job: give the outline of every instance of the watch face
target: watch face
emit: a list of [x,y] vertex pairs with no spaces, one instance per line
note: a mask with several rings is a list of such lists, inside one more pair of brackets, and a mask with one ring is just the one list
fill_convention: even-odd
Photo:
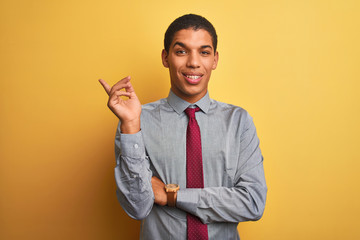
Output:
[[171,189],[175,189],[179,187],[179,185],[177,184],[168,184],[167,183],[166,188]]

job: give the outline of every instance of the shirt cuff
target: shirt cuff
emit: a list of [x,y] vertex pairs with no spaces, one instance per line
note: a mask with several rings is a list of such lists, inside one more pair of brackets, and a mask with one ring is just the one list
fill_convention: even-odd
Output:
[[140,158],[145,156],[145,149],[142,134],[142,132],[140,131],[134,134],[120,134],[120,135],[121,155],[126,157],[135,158]]
[[195,215],[200,197],[200,195],[201,189],[182,189],[184,190],[179,190],[177,193],[176,207],[192,214]]

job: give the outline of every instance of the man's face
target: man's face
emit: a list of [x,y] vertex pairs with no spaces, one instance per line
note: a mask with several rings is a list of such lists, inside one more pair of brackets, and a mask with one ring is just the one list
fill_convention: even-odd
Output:
[[214,53],[211,35],[206,30],[200,29],[195,31],[190,28],[181,30],[175,33],[174,37],[169,49],[168,53],[163,49],[162,56],[163,65],[169,69],[171,81],[171,89],[177,96],[191,103],[193,103],[199,100],[207,93],[208,83],[209,82],[212,70],[216,69],[218,58],[218,52]]

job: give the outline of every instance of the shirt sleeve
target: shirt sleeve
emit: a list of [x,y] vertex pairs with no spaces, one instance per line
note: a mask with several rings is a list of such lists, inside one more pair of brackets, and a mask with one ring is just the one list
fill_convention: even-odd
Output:
[[257,220],[261,218],[264,210],[266,198],[267,190],[264,173],[263,162],[263,158],[259,146],[259,140],[257,136],[256,129],[251,118],[248,114],[246,121],[245,127],[240,139],[240,152],[238,162],[238,166],[235,175],[233,187],[209,187],[201,189],[183,189],[178,190],[176,206],[180,209],[199,217],[203,223],[222,222],[239,222],[253,220]]
[[144,143],[141,130],[135,134],[120,134],[120,123],[116,131],[115,143],[115,154],[116,158],[115,179],[117,188],[116,191],[118,199],[122,207],[129,216],[138,220],[145,218],[151,210],[154,202],[154,197],[151,184],[152,173],[150,169],[150,162],[148,157],[146,156]]

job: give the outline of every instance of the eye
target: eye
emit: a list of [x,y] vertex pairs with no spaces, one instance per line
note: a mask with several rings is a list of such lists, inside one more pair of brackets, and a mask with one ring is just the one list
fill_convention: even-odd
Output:
[[180,50],[176,51],[176,54],[181,55],[187,54],[186,53],[186,51],[184,50]]
[[201,54],[204,55],[209,55],[211,53],[208,51],[202,51]]

